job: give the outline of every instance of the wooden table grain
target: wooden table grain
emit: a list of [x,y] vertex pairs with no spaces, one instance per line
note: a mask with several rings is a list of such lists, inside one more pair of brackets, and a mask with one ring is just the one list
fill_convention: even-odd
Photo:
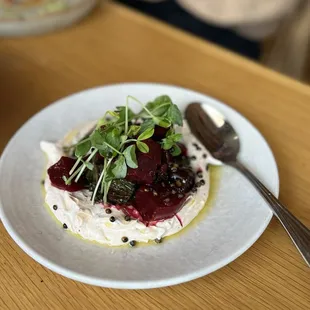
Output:
[[[107,2],[76,27],[44,36],[0,40],[0,151],[18,127],[35,113],[57,99],[83,89],[105,84],[127,81],[142,81],[159,82],[180,85],[200,91],[219,99],[241,112],[265,135],[273,150],[279,167],[281,183],[280,198],[306,225],[310,227],[310,88],[205,42],[114,3]],[[65,278],[46,269],[27,256],[12,240],[0,223],[0,309],[152,309],[310,309],[310,272],[278,222],[274,218],[261,238],[243,255],[231,264],[212,274],[185,284],[159,289],[130,291],[106,289],[82,284]]]

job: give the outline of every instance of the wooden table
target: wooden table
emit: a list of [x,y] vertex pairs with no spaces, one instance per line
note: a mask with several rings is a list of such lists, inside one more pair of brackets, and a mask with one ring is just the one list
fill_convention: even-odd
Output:
[[[310,227],[310,88],[264,68],[212,45],[113,3],[107,3],[76,27],[44,36],[0,41],[0,150],[19,126],[35,113],[53,101],[74,92],[98,85],[127,81],[153,81],[180,85],[200,91],[217,98],[237,109],[256,125],[265,136],[273,149],[279,166],[281,182],[281,198],[306,225]],[[27,256],[12,240],[0,224],[0,309],[171,309],[310,309],[310,273],[279,223],[274,218],[267,230],[252,248],[234,262],[209,276],[179,286],[150,290],[122,291],[89,286],[69,280],[46,269]]]

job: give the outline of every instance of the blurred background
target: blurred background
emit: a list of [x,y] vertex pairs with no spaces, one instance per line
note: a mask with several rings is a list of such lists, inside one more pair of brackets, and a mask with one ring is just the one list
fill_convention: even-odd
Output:
[[[134,9],[205,39],[253,60],[260,62],[267,66],[299,80],[310,82],[310,74],[309,40],[310,34],[310,0],[113,0]],[[0,0],[0,37],[4,33],[14,29],[14,25],[7,27],[6,23],[16,20],[24,22],[38,17],[42,20],[47,17],[55,16],[55,21],[31,28],[36,34],[45,32],[70,25],[90,13],[96,3],[103,4],[109,0]],[[25,28],[19,29],[21,35],[32,34]],[[67,15],[60,16],[67,9]]]
[[310,52],[309,48],[310,28],[310,0],[304,0],[187,0],[117,0],[117,1],[193,34],[254,60],[258,61],[271,68],[297,79],[310,83]]

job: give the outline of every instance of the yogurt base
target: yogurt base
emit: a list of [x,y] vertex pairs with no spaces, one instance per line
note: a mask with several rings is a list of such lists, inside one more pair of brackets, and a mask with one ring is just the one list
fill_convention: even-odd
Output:
[[[156,239],[160,239],[177,233],[187,226],[199,213],[204,207],[208,198],[210,185],[210,178],[209,173],[206,168],[208,164],[209,156],[204,158],[203,154],[208,154],[207,150],[203,147],[191,133],[185,120],[183,126],[175,130],[183,135],[183,142],[187,148],[188,156],[195,156],[197,159],[190,162],[194,171],[200,170],[205,184],[197,188],[197,192],[190,195],[181,210],[172,218],[161,221],[152,226],[147,226],[138,220],[132,219],[126,222],[124,213],[111,205],[112,214],[106,214],[103,204],[98,204],[92,205],[90,200],[91,192],[86,190],[70,193],[52,186],[47,174],[44,185],[46,193],[45,201],[58,220],[62,223],[67,225],[69,230],[85,239],[112,246],[117,246],[124,245],[122,238],[127,237],[129,242],[134,239],[137,242],[148,242]],[[64,155],[63,147],[78,142],[94,125],[94,123],[89,123],[68,134],[65,138],[55,143],[44,141],[40,142],[40,147],[47,157],[47,168],[56,163]],[[111,216],[115,217],[115,222],[110,221]],[[196,148],[195,144],[201,148],[198,152]],[[56,210],[52,207],[56,205]]]

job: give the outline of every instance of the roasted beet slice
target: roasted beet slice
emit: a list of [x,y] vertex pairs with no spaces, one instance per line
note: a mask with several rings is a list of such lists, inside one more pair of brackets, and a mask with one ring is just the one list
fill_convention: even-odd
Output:
[[133,204],[134,208],[138,211],[144,223],[148,224],[149,222],[162,220],[170,218],[176,215],[176,214],[181,208],[187,196],[185,195],[181,195],[176,193],[172,194],[172,191],[168,189],[168,186],[163,186],[160,184],[151,187],[149,186],[141,186],[136,193],[135,199]]
[[180,156],[187,156],[187,150],[186,146],[182,143],[177,143],[177,144],[180,148],[181,149],[181,153]]
[[77,160],[72,158],[62,156],[59,161],[50,167],[47,171],[52,185],[60,189],[65,190],[69,192],[73,192],[81,190],[85,188],[85,178],[83,177],[82,176],[76,184],[73,180],[70,185],[66,185],[63,179],[63,176],[69,177],[69,172]]
[[150,184],[153,182],[156,175],[156,172],[161,163],[162,152],[160,144],[151,139],[146,139],[148,140],[142,141],[147,144],[149,148],[149,153],[144,153],[137,151],[138,168],[134,169],[129,167],[127,174],[126,179],[132,182],[139,184]]
[[195,174],[191,168],[187,167],[176,167],[177,165],[170,167],[168,172],[170,184],[172,184],[175,189],[176,190],[180,193],[186,193],[190,191],[193,187],[195,183]]

